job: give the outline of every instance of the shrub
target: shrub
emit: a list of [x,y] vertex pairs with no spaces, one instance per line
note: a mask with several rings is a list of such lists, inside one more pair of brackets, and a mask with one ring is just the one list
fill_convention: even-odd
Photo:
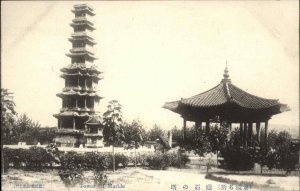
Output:
[[16,168],[20,167],[22,162],[24,162],[25,157],[24,156],[24,149],[17,149],[3,148],[4,164],[6,169],[9,168],[9,163],[13,163],[13,166]]
[[35,170],[40,169],[43,167],[49,166],[51,165],[53,161],[53,157],[43,148],[34,146],[35,147],[30,147],[30,149],[25,152],[25,160],[26,168],[28,169]]
[[153,154],[148,156],[146,160],[148,164],[151,169],[159,170],[163,170],[167,168],[171,164],[169,159],[167,155],[159,153],[157,154]]
[[180,168],[186,165],[190,160],[187,155],[183,154],[174,154],[175,159],[171,164],[171,166]]
[[189,160],[187,156],[185,155],[179,155],[175,153],[156,153],[154,154],[153,154],[146,156],[146,161],[148,165],[151,169],[162,170],[163,170],[170,166],[177,167],[181,167],[185,165]]
[[247,148],[241,147],[239,148],[235,146],[229,145],[227,145],[222,151],[221,149],[221,154],[224,160],[223,161],[219,161],[221,162],[221,166],[219,167],[229,170],[235,170],[242,171],[251,170],[254,166],[254,150],[251,148]]
[[51,165],[54,160],[53,156],[48,153],[44,148],[38,147],[31,147],[27,150],[23,149],[16,149],[4,148],[3,151],[4,159],[6,168],[10,167],[9,166],[9,163],[13,163],[13,166],[16,168],[21,167],[23,163],[24,164],[26,165],[26,169],[35,170],[41,170],[42,167],[46,167]]
[[81,154],[74,152],[67,152],[69,153],[62,154],[60,157],[61,168],[62,167],[64,169],[78,168],[80,168],[87,165],[84,164],[87,164],[87,161],[85,161],[85,158],[83,154]]
[[107,156],[105,154],[101,154],[92,152],[90,153],[85,153],[84,157],[85,159],[83,165],[86,169],[92,169],[99,170],[103,170],[108,168],[109,164],[107,160]]
[[138,154],[137,157],[137,164],[140,164],[142,166],[147,166],[148,165],[147,161],[148,155],[144,154]]
[[101,171],[94,171],[94,184],[97,185],[102,185],[107,183],[108,179],[107,175],[103,173],[105,172]]
[[60,169],[58,173],[61,179],[67,188],[68,187],[73,187],[80,183],[82,183],[83,177],[83,173],[81,169],[73,166],[75,168],[65,169]]
[[[115,167],[116,171],[120,166],[118,165],[120,164],[123,166],[121,167],[126,167],[128,164],[130,160],[129,157],[128,157],[123,154],[115,154]],[[105,159],[107,166],[108,169],[112,170],[113,168],[113,155],[111,154],[106,154]]]
[[[70,153],[63,154],[60,158],[60,160],[62,168],[68,168],[73,166],[82,168],[85,170],[98,170],[113,169],[112,154],[103,154],[91,152],[89,153],[81,154],[73,152],[68,152]],[[115,154],[116,169],[119,168],[119,164],[123,165],[121,166],[125,168],[128,164],[130,159],[126,156],[123,154]]]
[[123,166],[121,167],[126,167],[128,164],[130,160],[128,156],[126,156],[123,154],[117,154],[115,155],[116,167],[120,164]]

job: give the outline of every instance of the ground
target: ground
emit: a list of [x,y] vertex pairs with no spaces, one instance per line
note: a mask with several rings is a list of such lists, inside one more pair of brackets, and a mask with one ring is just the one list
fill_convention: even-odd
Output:
[[[176,169],[172,168],[167,170],[151,170],[140,168],[128,167],[128,168],[117,170],[114,175],[111,171],[106,172],[109,178],[109,182],[114,186],[120,188],[104,188],[106,189],[92,188],[94,183],[91,183],[92,176],[92,172],[85,172],[85,180],[82,185],[78,185],[70,190],[82,190],[86,191],[95,190],[107,190],[112,191],[117,190],[121,191],[125,190],[136,191],[144,190],[163,191],[173,191],[176,184],[176,190],[185,191],[197,190],[199,185],[201,191],[206,190],[206,185],[211,185],[213,191],[224,190],[224,186],[226,186],[226,190],[230,190],[229,184],[227,184],[211,180],[205,179],[206,174],[195,169]],[[67,190],[57,173],[57,170],[49,170],[42,172],[25,171],[14,169],[9,169],[8,173],[2,176],[2,188],[4,191],[27,190],[40,190],[47,191],[58,190],[60,191]],[[265,184],[268,179],[273,179],[276,184],[275,187],[265,187],[259,188],[257,186],[247,190],[253,191],[278,190],[295,191],[299,191],[299,180],[297,176],[281,177],[273,177],[264,176],[260,177],[248,175],[218,175],[215,176],[221,176],[229,178],[233,180],[237,180],[250,182],[254,182],[261,185]],[[24,186],[33,185],[31,184],[42,185],[43,188],[24,188]],[[23,185],[23,189],[17,186]],[[237,190],[234,186],[232,190]],[[125,186],[125,189],[120,187]]]

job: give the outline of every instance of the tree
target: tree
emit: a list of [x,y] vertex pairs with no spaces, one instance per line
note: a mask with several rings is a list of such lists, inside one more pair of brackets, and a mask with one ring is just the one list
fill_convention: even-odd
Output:
[[182,141],[183,135],[182,129],[178,129],[176,126],[171,129],[172,135],[172,139],[178,143]]
[[147,139],[151,141],[156,141],[156,140],[159,136],[163,136],[165,135],[165,131],[160,128],[161,127],[156,124],[154,124],[152,128],[147,132]]
[[18,119],[15,124],[15,125],[12,130],[13,131],[12,135],[13,135],[12,143],[16,144],[18,142],[23,141],[21,142],[25,142],[28,144],[36,144],[38,140],[37,140],[40,134],[40,124],[37,122],[35,122],[26,115],[28,114],[22,114]]
[[[220,150],[225,146],[228,136],[228,130],[226,122],[225,124],[221,124],[221,126],[219,129],[217,125],[216,124],[213,128],[212,126],[211,129],[209,133],[208,134],[208,139],[210,143],[211,147],[211,151],[217,155],[217,162],[218,160],[218,155]],[[217,163],[218,165],[218,162]]]
[[13,99],[12,93],[11,93],[6,89],[1,89],[1,153],[1,165],[2,169],[1,173],[3,174],[4,172],[4,166],[3,149],[3,145],[10,139],[11,131],[16,120],[17,113],[15,110],[15,103]]
[[113,146],[113,170],[115,173],[115,157],[114,148],[116,144],[120,144],[124,138],[124,134],[123,129],[122,129],[120,124],[122,123],[122,114],[121,110],[122,106],[117,100],[113,100],[108,103],[107,110],[103,115],[103,122],[104,128],[103,132],[104,136],[104,141],[109,144]]
[[41,143],[42,144],[46,144],[53,143],[53,141],[56,135],[56,128],[54,127],[55,128],[47,127],[43,127],[45,128],[40,128],[39,130],[39,134],[37,138],[37,141]]
[[186,135],[185,140],[180,143],[180,145],[188,151],[192,151],[196,154],[200,156],[204,156],[205,153],[207,153],[211,152],[211,145],[207,136],[204,130],[199,129],[194,126],[190,128],[187,128],[186,131]]
[[135,166],[137,165],[137,161],[136,150],[139,146],[143,144],[146,138],[146,132],[143,126],[139,120],[133,120],[131,124],[125,123],[122,124],[124,132],[124,141],[128,146],[128,148],[134,148],[135,150]]
[[124,142],[129,145],[131,145],[133,141],[134,142],[134,146],[137,148],[144,143],[144,142],[146,138],[146,132],[143,126],[139,120],[133,120],[131,124],[129,124],[125,122],[122,124],[124,133]]
[[[261,166],[262,166],[266,165],[269,169],[273,169],[274,168],[286,170],[287,174],[294,170],[296,165],[297,164],[299,159],[298,160],[299,143],[293,143],[291,137],[291,135],[286,131],[276,132],[278,131],[272,130],[268,133],[267,139],[267,143],[264,139],[260,144],[259,157],[258,163],[259,162]],[[262,130],[263,136],[264,134],[264,130]]]
[[295,168],[295,166],[298,162],[298,155],[299,147],[297,150],[297,145],[294,146],[292,143],[291,139],[291,135],[286,131],[281,131],[283,132],[279,132],[276,140],[275,141],[275,150],[277,150],[278,160],[277,167],[280,169],[284,169],[288,175],[292,170],[296,169]]
[[250,170],[254,167],[254,163],[256,158],[256,152],[254,147],[245,147],[241,139],[240,131],[237,129],[233,130],[230,135],[231,138],[224,143],[224,145],[220,151],[220,153],[223,159],[220,163],[220,167],[225,169],[232,170],[242,170],[240,171]]

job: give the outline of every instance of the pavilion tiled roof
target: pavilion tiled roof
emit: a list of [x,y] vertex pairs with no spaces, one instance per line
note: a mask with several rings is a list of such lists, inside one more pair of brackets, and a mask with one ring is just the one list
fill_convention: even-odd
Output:
[[[233,102],[237,104],[242,107],[250,109],[259,109],[271,107],[276,105],[279,104],[278,100],[261,98],[246,92],[242,90],[234,85],[230,83],[220,83],[220,84],[213,88],[207,91],[197,95],[185,99],[181,99],[179,102],[183,104],[195,107],[206,107],[217,106],[222,105],[229,102]],[[170,102],[166,105],[175,105],[172,107],[179,103]]]
[[163,108],[165,108],[178,113],[178,108],[183,105],[184,106],[189,106],[195,108],[211,108],[217,106],[221,106],[230,103],[234,103],[242,108],[249,109],[253,109],[257,110],[270,108],[274,106],[280,106],[281,112],[289,110],[288,106],[284,104],[279,103],[279,101],[275,99],[267,99],[256,96],[249,93],[243,90],[232,84],[228,74],[228,70],[226,68],[225,71],[224,78],[221,83],[209,90],[194,96],[176,101],[170,102],[166,102]]

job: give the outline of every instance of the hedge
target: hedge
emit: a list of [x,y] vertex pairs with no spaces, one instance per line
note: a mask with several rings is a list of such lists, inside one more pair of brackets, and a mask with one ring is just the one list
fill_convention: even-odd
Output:
[[14,167],[18,168],[20,167],[24,167],[27,169],[43,169],[41,168],[52,166],[52,163],[55,161],[51,154],[47,152],[44,148],[34,146],[27,150],[23,149],[16,149],[4,148],[3,151],[5,169],[9,168],[9,163],[12,163]]
[[[100,153],[90,152],[86,153],[66,152],[68,153],[58,152],[54,155],[48,148],[47,150],[43,148],[39,147],[31,147],[27,150],[23,149],[16,149],[4,148],[3,150],[5,165],[6,170],[11,162],[14,168],[23,167],[30,170],[41,169],[45,167],[51,167],[54,162],[60,164],[60,169],[77,169],[79,168],[83,170],[95,170],[100,171],[113,169],[112,157],[113,157],[111,153]],[[143,166],[147,166],[152,169],[165,169],[170,166],[177,167],[181,167],[185,165],[189,160],[186,155],[180,155],[176,153],[153,153],[149,154],[142,154],[137,155],[137,164]],[[134,163],[134,158],[125,155],[120,153],[115,154],[116,169],[126,167],[130,163]]]

